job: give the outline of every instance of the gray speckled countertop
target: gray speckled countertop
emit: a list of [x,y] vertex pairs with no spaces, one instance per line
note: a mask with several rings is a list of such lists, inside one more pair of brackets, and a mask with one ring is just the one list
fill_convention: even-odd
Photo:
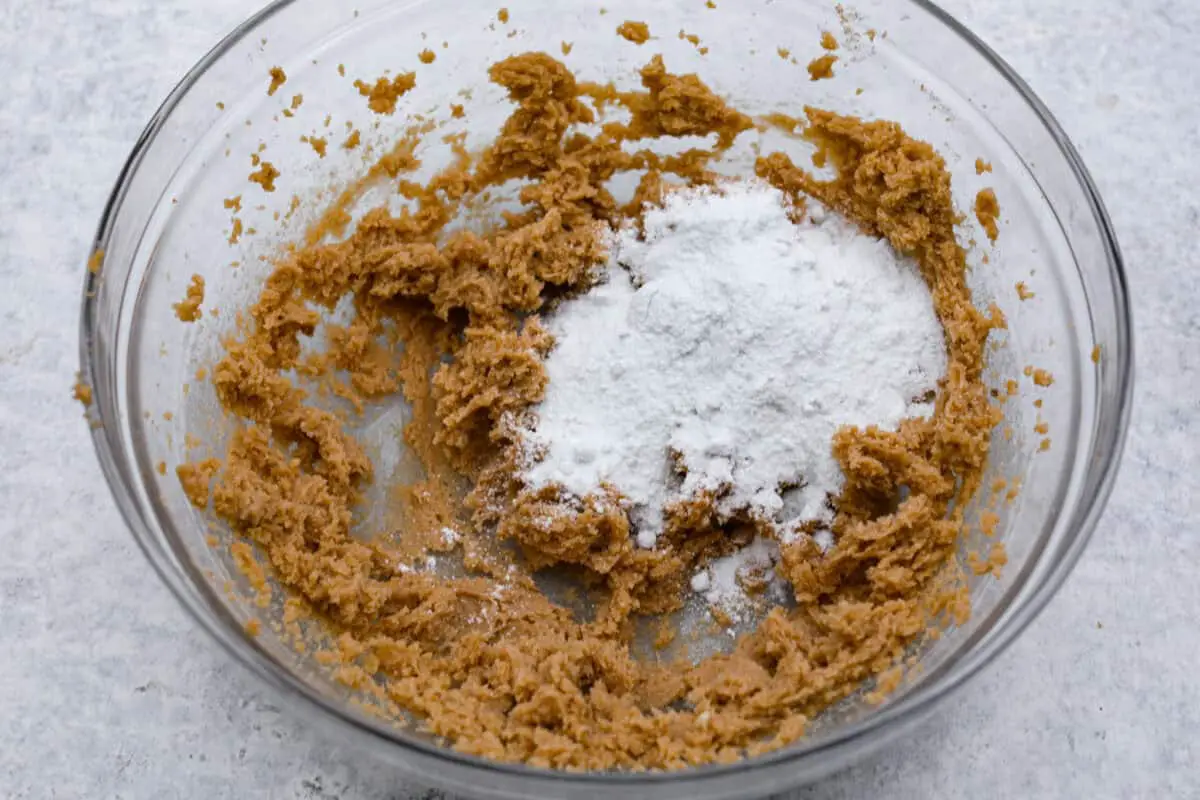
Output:
[[[0,797],[146,797],[409,798],[393,775],[307,730],[188,620],[137,551],[105,488],[77,406],[68,397],[76,364],[77,303],[86,248],[116,172],[154,108],[183,72],[247,12],[247,0],[1,0],[0,5],[0,187],[0,571]],[[1200,5],[1184,0],[954,0],[945,4],[1008,59],[1056,113],[1098,180],[1127,256],[1136,316],[1139,365],[1135,419],[1119,483],[1089,550],[1061,593],[1019,642],[907,741],[797,797],[1200,797],[1200,689],[1194,662],[1200,651],[1200,481],[1200,278],[1194,248],[1200,221],[1200,46]]]

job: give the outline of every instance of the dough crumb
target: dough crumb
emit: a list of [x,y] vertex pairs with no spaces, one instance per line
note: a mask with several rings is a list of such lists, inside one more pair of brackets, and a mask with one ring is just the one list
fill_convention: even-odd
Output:
[[1004,544],[1000,542],[994,542],[991,547],[987,559],[981,558],[977,553],[971,552],[968,557],[968,565],[976,576],[990,575],[999,580],[1003,568],[1008,562],[1008,556]]
[[815,81],[823,79],[830,79],[834,77],[833,66],[839,59],[836,55],[828,54],[812,60],[807,66],[807,70],[810,76],[810,81]]
[[301,141],[310,145],[319,158],[325,158],[327,153],[328,141],[326,138],[312,136],[301,137]]
[[977,158],[975,162],[975,170],[977,175],[980,175],[992,172],[992,165],[981,158]]
[[570,54],[573,48],[573,44],[566,41],[562,41],[560,47],[562,54],[565,56]]
[[284,70],[277,66],[271,68],[269,72],[270,79],[270,84],[268,90],[268,96],[273,96],[287,81],[287,76]]
[[639,45],[643,44],[650,39],[650,31],[647,23],[636,21],[628,20],[619,25],[616,31],[621,37],[631,42]]
[[1099,364],[1101,359],[1101,346],[1098,344],[1093,347],[1090,355],[1091,361],[1095,364]]
[[194,274],[187,289],[185,299],[173,305],[176,316],[181,321],[191,323],[197,321],[202,317],[201,306],[204,300],[205,284],[204,278],[198,274]]
[[236,213],[241,211],[242,205],[242,195],[238,195],[233,197],[228,198],[223,201],[225,209],[234,211]]
[[1042,387],[1049,387],[1053,382],[1053,376],[1049,371],[1040,368],[1032,370],[1032,378],[1035,385]]
[[266,161],[260,161],[258,170],[252,172],[249,176],[250,182],[260,185],[265,192],[274,192],[276,188],[275,181],[281,174],[279,170],[270,162]]
[[1016,291],[1020,300],[1025,301],[1033,298],[1037,295],[1029,289],[1023,281],[1015,284]]
[[105,253],[104,249],[97,249],[90,256],[87,263],[87,268],[90,273],[94,275],[98,275],[102,269]]
[[361,96],[368,98],[368,106],[374,113],[382,115],[391,115],[395,112],[399,98],[414,88],[416,84],[416,77],[414,72],[402,73],[391,79],[384,76],[377,79],[374,84],[369,84],[361,80],[356,80],[354,84]]
[[242,220],[236,216],[232,220],[232,226],[230,235],[227,242],[231,245],[236,245],[239,241],[243,233],[244,226]]
[[497,18],[502,24],[506,24],[509,22],[510,16],[509,12],[507,8],[500,8],[497,14]]
[[839,44],[835,36],[829,31],[823,31],[820,40],[820,44],[823,49],[830,51],[838,50]]
[[417,55],[420,61],[425,64],[432,64],[436,59],[436,53],[430,49],[424,49]]
[[73,387],[72,394],[73,398],[87,408],[91,406],[93,402],[93,392],[92,388],[81,380],[77,373],[77,380]]
[[984,188],[977,193],[974,206],[976,217],[980,224],[984,229],[990,241],[994,242],[998,237],[998,231],[997,219],[1000,213],[999,205],[994,191],[990,188]]
[[348,150],[352,150],[358,147],[361,143],[361,133],[359,129],[353,129],[350,133],[342,145],[342,148]]

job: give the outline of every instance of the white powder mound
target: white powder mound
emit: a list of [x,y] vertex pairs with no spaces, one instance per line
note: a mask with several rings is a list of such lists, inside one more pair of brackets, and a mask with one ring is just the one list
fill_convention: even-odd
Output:
[[[838,493],[844,479],[831,453],[831,436],[843,425],[894,427],[901,419],[931,412],[921,401],[945,370],[944,338],[927,289],[913,263],[833,214],[813,214],[820,222],[792,223],[784,195],[760,181],[673,192],[663,207],[646,213],[644,238],[631,226],[613,236],[604,283],[565,304],[546,321],[558,342],[545,363],[549,384],[532,429],[523,434],[529,462],[525,477],[530,486],[558,485],[580,497],[610,483],[628,499],[640,547],[654,547],[664,505],[706,489],[720,492],[719,511],[727,516],[745,512],[776,523],[783,538],[802,520],[831,520],[827,498]],[[687,469],[681,481],[675,464]]]

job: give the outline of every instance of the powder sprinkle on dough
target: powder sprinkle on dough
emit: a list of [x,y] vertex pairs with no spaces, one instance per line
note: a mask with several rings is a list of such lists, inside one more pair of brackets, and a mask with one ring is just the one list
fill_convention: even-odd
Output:
[[[793,224],[784,194],[763,182],[755,181],[670,193],[663,208],[647,210],[640,224],[621,230],[611,244],[606,280],[544,321],[556,344],[544,364],[549,383],[543,401],[532,410],[538,424],[523,436],[532,463],[525,478],[534,487],[558,486],[581,498],[613,486],[630,505],[639,547],[654,548],[666,507],[702,493],[717,495],[716,513],[723,522],[748,514],[776,528],[776,535],[786,541],[806,521],[833,522],[828,498],[840,493],[841,473],[828,444],[843,425],[894,427],[904,418],[928,415],[933,407],[909,401],[932,394],[945,368],[942,329],[916,265],[901,263],[885,241],[866,236],[840,218],[822,213],[822,223]],[[683,477],[674,497],[661,475],[670,461]],[[795,509],[786,512],[780,486],[798,486]]]

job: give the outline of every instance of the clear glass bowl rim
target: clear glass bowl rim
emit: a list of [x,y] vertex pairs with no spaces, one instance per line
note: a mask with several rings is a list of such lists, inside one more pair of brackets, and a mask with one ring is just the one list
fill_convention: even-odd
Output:
[[[928,0],[908,0],[960,38],[986,60],[1028,104],[1052,137],[1085,195],[1094,220],[1103,237],[1112,285],[1117,337],[1109,362],[1117,371],[1116,419],[1090,443],[1111,456],[1087,471],[1084,484],[1092,489],[1081,497],[1065,551],[1020,606],[977,647],[951,659],[939,681],[930,681],[862,720],[849,724],[808,746],[793,747],[730,764],[661,773],[574,773],[491,761],[395,734],[390,728],[362,717],[351,716],[275,663],[264,652],[248,644],[231,617],[212,615],[186,587],[187,574],[182,574],[140,520],[105,425],[93,426],[92,439],[101,467],[119,509],[143,553],[174,596],[193,618],[229,655],[282,694],[300,700],[307,710],[377,744],[411,750],[483,776],[492,771],[546,785],[557,781],[596,786],[622,784],[628,786],[726,777],[829,753],[921,717],[1002,653],[1050,602],[1081,556],[1109,497],[1119,469],[1132,410],[1134,366],[1133,326],[1124,264],[1112,224],[1092,178],[1076,150],[1051,112],[1006,62],[960,22]],[[297,0],[275,0],[231,31],[184,76],[151,118],[125,162],[104,209],[90,255],[102,252],[132,177],[147,150],[179,102],[201,76],[233,46]],[[92,333],[96,311],[96,276],[88,272],[84,282],[80,334],[80,379],[92,386],[97,357]]]

